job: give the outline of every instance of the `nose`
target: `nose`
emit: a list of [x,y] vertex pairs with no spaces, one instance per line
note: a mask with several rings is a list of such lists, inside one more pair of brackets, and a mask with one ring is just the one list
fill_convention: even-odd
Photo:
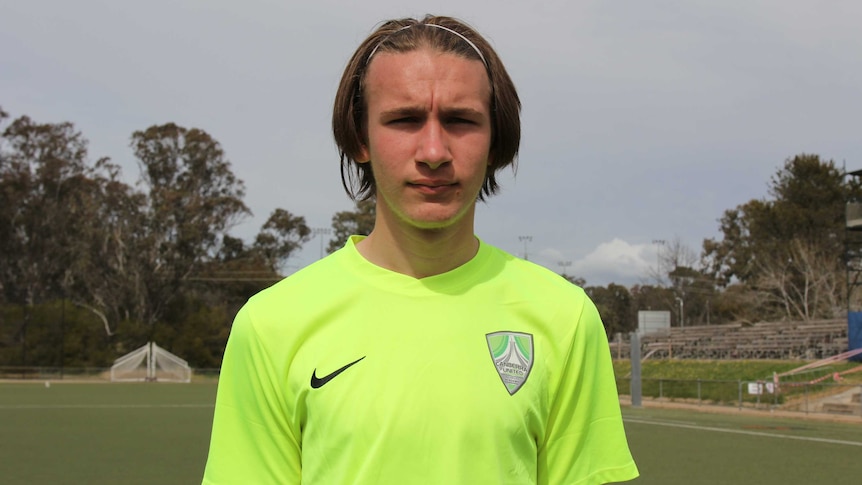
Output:
[[450,161],[451,161],[451,155],[449,150],[448,139],[444,128],[439,120],[431,119],[424,124],[420,138],[420,142],[417,148],[416,161],[426,165],[433,170]]

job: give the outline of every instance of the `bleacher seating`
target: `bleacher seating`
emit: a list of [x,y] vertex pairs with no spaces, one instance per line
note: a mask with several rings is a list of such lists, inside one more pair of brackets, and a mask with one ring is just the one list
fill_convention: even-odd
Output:
[[[846,319],[836,319],[801,322],[762,322],[753,324],[739,323],[669,328],[640,336],[641,354],[644,358],[718,359],[820,359],[839,354],[848,350],[848,327]],[[610,341],[612,355],[617,358],[629,358],[629,348],[628,335]]]

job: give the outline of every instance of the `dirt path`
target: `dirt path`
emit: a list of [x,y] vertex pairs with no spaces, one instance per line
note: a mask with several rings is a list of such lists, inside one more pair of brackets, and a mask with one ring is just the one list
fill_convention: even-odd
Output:
[[[823,413],[807,413],[796,411],[788,411],[775,409],[743,407],[713,405],[651,399],[643,398],[641,407],[648,408],[681,409],[716,414],[739,414],[770,418],[784,418],[815,421],[850,423],[862,425],[862,417]],[[620,404],[627,407],[631,406],[630,396],[620,396]]]

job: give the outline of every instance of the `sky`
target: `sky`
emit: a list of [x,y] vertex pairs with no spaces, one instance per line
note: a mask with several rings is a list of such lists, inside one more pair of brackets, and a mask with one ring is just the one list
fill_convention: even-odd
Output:
[[[750,200],[767,198],[770,178],[795,154],[814,153],[850,170],[862,169],[862,34],[862,1],[846,0],[820,2],[796,0],[649,1],[369,0],[361,2],[262,0],[151,0],[143,3],[106,0],[0,0],[0,105],[13,119],[24,114],[39,122],[73,122],[89,141],[91,160],[107,156],[122,167],[125,180],[134,184],[140,173],[129,144],[132,132],[168,122],[205,130],[221,143],[237,177],[245,182],[245,202],[254,214],[231,231],[250,242],[272,211],[280,207],[303,217],[311,228],[329,228],[334,213],[355,207],[341,187],[338,155],[331,136],[331,109],[339,77],[354,50],[382,20],[435,13],[465,20],[488,39],[503,60],[522,100],[522,139],[517,171],[505,170],[499,178],[503,190],[477,209],[476,232],[482,240],[554,270],[586,279],[587,285],[648,283],[662,241],[676,241],[699,254],[704,239],[721,238],[718,221],[724,212]],[[287,263],[290,272],[320,258],[322,236],[317,236]]]

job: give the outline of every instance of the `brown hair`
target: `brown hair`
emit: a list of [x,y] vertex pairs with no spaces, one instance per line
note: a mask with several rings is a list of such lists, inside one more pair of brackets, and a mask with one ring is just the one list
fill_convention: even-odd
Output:
[[487,41],[467,24],[451,17],[426,15],[422,20],[409,18],[386,21],[369,36],[355,51],[342,76],[335,99],[332,124],[334,137],[340,153],[342,183],[351,199],[366,200],[375,195],[376,185],[370,164],[356,162],[366,142],[365,131],[366,102],[364,95],[366,71],[372,57],[380,52],[409,52],[424,47],[484,62],[492,90],[490,105],[492,138],[489,154],[489,167],[479,197],[480,201],[499,190],[495,175],[498,170],[515,163],[520,143],[520,101],[513,83],[496,53]]

